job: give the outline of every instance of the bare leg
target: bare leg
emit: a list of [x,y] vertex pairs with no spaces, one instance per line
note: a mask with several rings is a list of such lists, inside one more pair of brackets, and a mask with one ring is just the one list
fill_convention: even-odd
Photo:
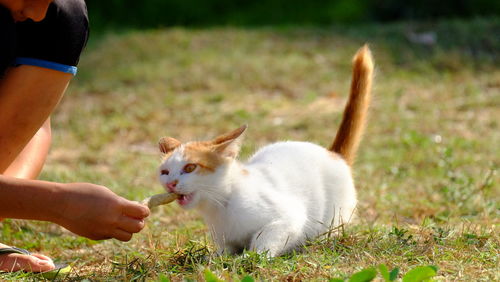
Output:
[[2,174],[18,178],[31,179],[36,179],[41,171],[50,147],[51,141],[51,134],[50,119],[47,119],[41,128],[37,132],[17,157]]

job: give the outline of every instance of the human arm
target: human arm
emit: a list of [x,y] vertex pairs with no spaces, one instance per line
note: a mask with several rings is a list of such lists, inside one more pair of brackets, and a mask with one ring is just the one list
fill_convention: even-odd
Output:
[[[54,70],[24,65],[10,69],[0,84],[0,145],[2,151],[0,161],[0,180],[0,218],[11,218],[45,220],[53,222],[63,226],[77,234],[93,239],[101,239],[114,238],[125,241],[129,240],[132,234],[142,229],[144,225],[142,219],[150,213],[147,207],[132,202],[118,196],[105,187],[88,183],[77,183],[65,184],[34,180],[18,179],[7,175],[20,177],[14,173],[6,174],[12,168],[12,164],[30,141],[35,133],[40,129],[60,100],[72,75]],[[37,174],[43,163],[47,150],[38,150],[38,156],[32,156],[39,160],[27,165],[28,170]]]
[[118,196],[105,187],[88,183],[72,183],[66,184],[35,180],[21,179],[0,175],[0,218],[12,218],[50,221],[58,224],[79,235],[96,240],[114,238],[123,241],[129,241],[133,234],[140,231],[144,226],[143,219],[149,215],[149,209],[145,206]]

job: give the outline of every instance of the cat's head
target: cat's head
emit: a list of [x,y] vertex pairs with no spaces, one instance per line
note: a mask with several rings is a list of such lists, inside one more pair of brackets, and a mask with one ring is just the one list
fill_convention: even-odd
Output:
[[167,191],[176,193],[182,196],[176,201],[184,208],[192,208],[197,206],[203,200],[210,201],[220,205],[227,193],[227,174],[239,153],[241,136],[247,127],[246,125],[209,141],[198,141],[182,143],[176,139],[169,137],[160,138],[159,145],[160,150],[164,155],[164,159],[159,168],[159,179],[161,184]]

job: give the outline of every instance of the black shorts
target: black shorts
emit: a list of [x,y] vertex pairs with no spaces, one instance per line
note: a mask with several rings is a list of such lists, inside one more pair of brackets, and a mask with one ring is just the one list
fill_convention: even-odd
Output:
[[54,0],[50,5],[47,11],[46,17],[41,22],[34,22],[30,19],[22,22],[14,22],[9,10],[0,5],[0,77],[9,66],[22,65],[32,65],[75,74],[80,55],[87,41],[89,32],[87,9],[84,0]]

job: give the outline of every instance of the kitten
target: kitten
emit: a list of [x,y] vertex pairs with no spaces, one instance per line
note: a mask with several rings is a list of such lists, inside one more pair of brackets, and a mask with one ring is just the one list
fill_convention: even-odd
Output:
[[364,127],[370,96],[373,66],[370,50],[365,46],[358,51],[353,60],[353,70],[350,94],[339,129],[333,143],[329,149],[307,142],[288,141],[271,144],[259,149],[246,163],[236,160],[245,126],[208,141],[182,143],[174,138],[166,137],[162,138],[159,145],[161,152],[165,154],[164,159],[159,169],[161,183],[167,191],[179,194],[178,204],[187,209],[195,208],[200,211],[211,231],[218,248],[218,253],[238,253],[245,249],[273,256],[278,256],[301,246],[307,241],[327,232],[333,227],[349,221],[353,215],[357,200],[350,167],[353,162]]

